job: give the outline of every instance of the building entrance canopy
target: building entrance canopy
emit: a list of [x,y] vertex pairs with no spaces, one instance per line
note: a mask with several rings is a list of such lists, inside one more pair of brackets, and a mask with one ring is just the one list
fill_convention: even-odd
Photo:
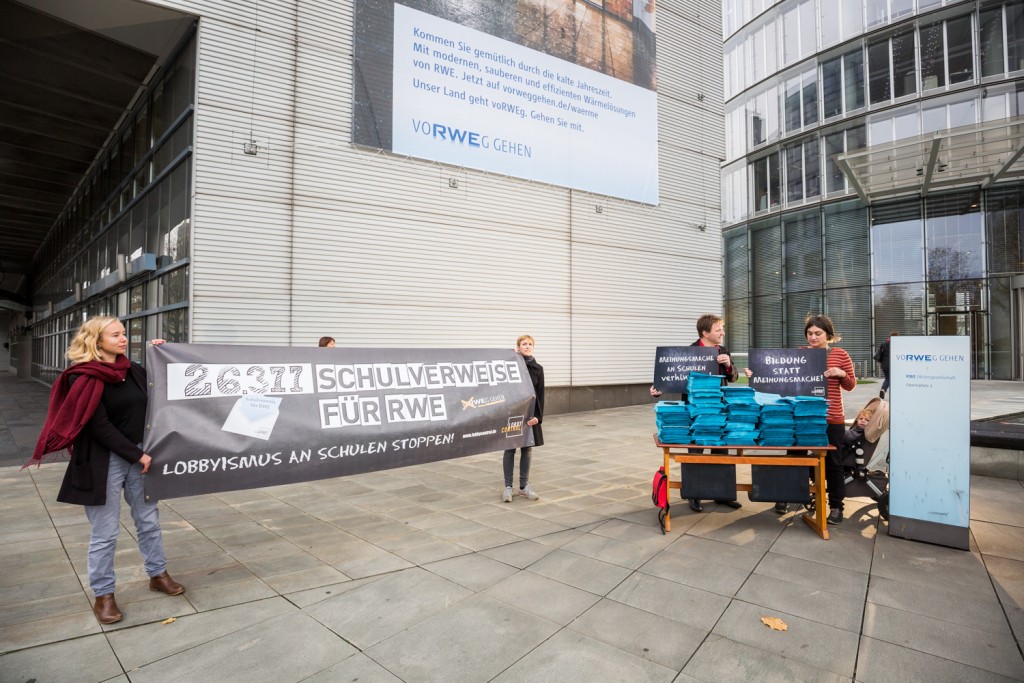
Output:
[[924,197],[934,190],[956,187],[974,187],[985,189],[1000,179],[1024,176],[1024,116],[945,130],[878,145],[836,156],[836,162],[865,204],[898,195],[917,194]]

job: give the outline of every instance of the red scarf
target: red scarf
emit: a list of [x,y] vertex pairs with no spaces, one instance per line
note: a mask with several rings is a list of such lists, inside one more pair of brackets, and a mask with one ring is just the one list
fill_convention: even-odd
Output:
[[[125,355],[118,355],[113,363],[94,361],[73,364],[62,373],[52,387],[47,417],[33,454],[26,467],[34,462],[38,465],[45,454],[66,449],[71,453],[74,441],[94,413],[99,404],[106,384],[125,381],[131,363]],[[75,375],[80,376],[72,385],[69,380]]]

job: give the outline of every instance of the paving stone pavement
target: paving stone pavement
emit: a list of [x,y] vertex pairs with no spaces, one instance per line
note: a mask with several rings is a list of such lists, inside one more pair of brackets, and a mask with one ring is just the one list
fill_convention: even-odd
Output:
[[[123,622],[103,627],[91,615],[85,563],[89,528],[81,508],[53,502],[65,465],[57,463],[22,471],[46,413],[47,388],[0,373],[0,681],[245,681],[667,681],[1024,681],[1024,487],[1020,481],[972,476],[970,552],[890,538],[870,499],[849,500],[846,521],[823,542],[793,512],[778,518],[768,504],[744,502],[741,511],[708,504],[700,515],[676,503],[671,534],[661,535],[650,499],[650,481],[661,459],[652,442],[653,418],[650,405],[553,416],[545,421],[546,445],[535,451],[531,480],[542,499],[501,503],[501,461],[498,453],[325,481],[168,500],[160,507],[172,575],[189,588],[183,596],[169,597],[149,592],[126,508],[116,564]],[[975,392],[975,413],[998,414],[1024,410],[1019,383],[988,383]],[[862,385],[846,403],[850,414],[866,402],[878,385]],[[782,618],[788,631],[765,628],[761,616]]]

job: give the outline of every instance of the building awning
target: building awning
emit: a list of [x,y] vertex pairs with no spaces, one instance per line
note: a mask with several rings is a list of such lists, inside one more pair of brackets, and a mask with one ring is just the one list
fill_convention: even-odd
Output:
[[922,197],[940,189],[971,187],[985,189],[997,181],[1024,175],[1024,116],[939,131],[838,155],[834,158],[850,184],[866,205],[894,195],[918,194]]

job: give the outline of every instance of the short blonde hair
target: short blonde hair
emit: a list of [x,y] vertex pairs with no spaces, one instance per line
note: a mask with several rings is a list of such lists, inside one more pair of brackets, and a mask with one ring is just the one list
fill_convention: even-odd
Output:
[[535,344],[535,340],[532,336],[528,334],[524,334],[517,338],[516,345],[517,349],[521,343],[525,340],[529,340]]
[[73,364],[100,360],[98,344],[103,330],[112,323],[120,322],[117,317],[107,316],[95,316],[84,321],[73,337],[65,354],[66,358]]
[[864,417],[869,419],[873,416],[874,412],[874,408],[863,408],[858,414],[856,419],[858,420]]

